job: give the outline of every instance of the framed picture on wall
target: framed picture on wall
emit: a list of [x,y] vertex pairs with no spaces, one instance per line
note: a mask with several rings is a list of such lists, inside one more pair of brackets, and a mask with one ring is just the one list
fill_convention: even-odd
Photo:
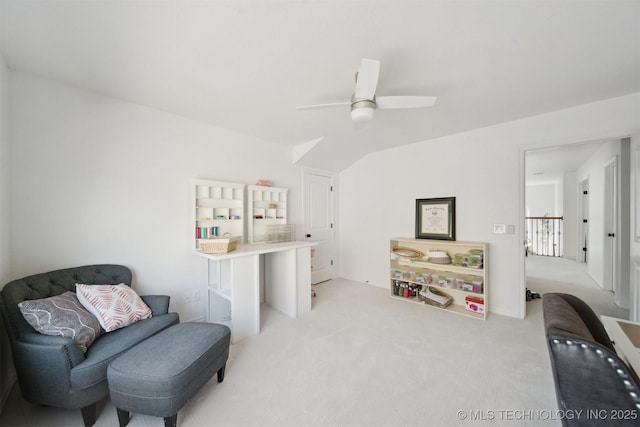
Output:
[[448,197],[444,198],[416,199],[416,220],[415,237],[418,239],[428,239],[455,240],[455,197]]

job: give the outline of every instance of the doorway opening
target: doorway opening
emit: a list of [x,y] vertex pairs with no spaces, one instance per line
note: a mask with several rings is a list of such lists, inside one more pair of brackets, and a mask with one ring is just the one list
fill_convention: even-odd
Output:
[[[318,243],[311,249],[311,281],[312,285],[331,280],[334,276],[334,232],[335,228],[334,211],[334,178],[332,174],[306,168],[303,172],[304,210],[304,239]],[[312,289],[312,293],[316,292],[315,285]]]
[[[630,179],[620,172],[626,169],[621,167],[624,140],[617,139],[589,143],[561,146],[524,152],[525,188],[525,217],[563,217],[562,233],[559,241],[562,253],[560,258],[545,257],[556,261],[542,262],[529,251],[524,263],[525,288],[541,293],[548,292],[567,292],[585,296],[585,300],[597,306],[616,305],[616,309],[625,310],[625,306],[614,300],[616,285],[620,280],[621,259],[626,255],[621,253],[613,235],[619,229],[620,225],[614,222],[630,220],[626,215],[620,215],[620,198],[626,195],[620,192],[620,181]],[[530,226],[525,226],[527,244],[531,242]],[[525,315],[532,303],[526,301],[524,311]]]

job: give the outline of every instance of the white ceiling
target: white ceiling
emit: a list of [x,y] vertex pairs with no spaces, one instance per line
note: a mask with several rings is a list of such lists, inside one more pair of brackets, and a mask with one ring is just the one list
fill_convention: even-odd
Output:
[[563,176],[563,172],[575,172],[606,142],[604,141],[570,145],[529,151],[525,153],[525,179],[527,185],[556,184],[560,182]]
[[[310,149],[299,163],[339,171],[370,152],[548,112],[640,91],[640,1],[405,1],[272,0],[252,1],[134,1],[0,0],[0,44],[7,66],[170,112],[273,142]],[[382,61],[378,95],[435,95],[439,101],[430,109],[377,111],[375,121],[360,131],[352,128],[348,108],[298,112],[295,106],[349,100],[354,88],[354,75],[363,56]]]

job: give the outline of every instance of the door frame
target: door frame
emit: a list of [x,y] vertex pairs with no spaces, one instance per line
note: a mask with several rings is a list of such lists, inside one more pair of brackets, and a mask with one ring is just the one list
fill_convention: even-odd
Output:
[[[620,230],[623,230],[622,234],[627,234],[627,239],[631,234],[630,229],[632,209],[628,200],[632,194],[625,180],[630,181],[631,171],[626,167],[624,159],[631,156],[629,149],[631,137],[627,135],[592,140],[584,140],[580,142],[557,143],[549,146],[543,145],[521,146],[519,156],[520,169],[519,184],[519,216],[521,224],[525,224],[526,202],[525,198],[526,190],[526,152],[544,148],[569,146],[573,144],[582,144],[586,143],[612,141],[617,140],[621,141],[621,160],[618,173],[618,182],[622,187],[619,195],[620,205],[618,217]],[[520,318],[527,318],[527,308],[525,296],[526,290],[526,269],[525,248],[523,244],[518,244],[520,253],[519,272],[520,282],[519,293],[521,297],[519,309]],[[629,261],[631,254],[631,245],[628,239],[626,243],[619,245],[620,251],[618,276],[621,283],[630,282],[631,267]],[[619,301],[613,300],[617,305],[628,309],[629,296],[626,300]],[[640,301],[640,286],[635,280],[628,287],[635,287],[634,292],[638,292],[638,297]],[[524,242],[524,231],[524,225],[519,233],[519,242]],[[632,272],[640,283],[640,268]],[[623,289],[623,294],[627,295],[627,290]],[[621,235],[621,241],[625,237]],[[640,313],[635,315],[640,317]]]
[[618,156],[615,156],[603,164],[604,174],[604,193],[605,199],[603,205],[604,231],[605,235],[604,237],[603,266],[603,278],[602,289],[619,293],[619,280],[620,254],[618,242],[620,237],[619,220],[619,182],[618,175],[619,169],[618,160]]
[[629,139],[631,164],[630,165],[630,190],[632,197],[630,204],[631,218],[633,218],[630,228],[630,263],[629,267],[630,275],[629,279],[630,287],[630,293],[629,297],[630,303],[630,321],[640,322],[640,135],[636,134]]
[[578,183],[578,189],[577,212],[578,216],[577,220],[578,224],[578,239],[579,239],[576,249],[576,261],[583,263],[588,263],[589,247],[589,206],[588,202],[589,198],[589,175],[584,180]]
[[301,182],[303,196],[301,201],[302,205],[302,221],[303,219],[302,232],[303,240],[307,240],[306,236],[308,225],[306,222],[307,215],[306,208],[307,204],[306,183],[306,175],[317,175],[329,178],[333,189],[330,196],[332,208],[331,214],[332,218],[333,228],[331,239],[331,247],[333,264],[331,265],[330,276],[330,280],[337,277],[336,271],[339,271],[339,258],[337,237],[339,234],[338,214],[338,194],[337,177],[335,173],[325,170],[307,167],[301,168]]

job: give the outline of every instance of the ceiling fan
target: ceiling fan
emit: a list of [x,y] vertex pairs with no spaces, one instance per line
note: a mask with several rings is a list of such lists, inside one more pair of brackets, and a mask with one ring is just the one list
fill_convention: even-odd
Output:
[[434,105],[437,98],[432,96],[376,96],[376,91],[378,82],[380,66],[380,61],[363,58],[356,76],[356,81],[355,90],[350,101],[297,107],[298,110],[307,110],[329,108],[337,106],[351,105],[351,119],[356,124],[360,124],[373,120],[375,109],[401,109],[430,107]]

